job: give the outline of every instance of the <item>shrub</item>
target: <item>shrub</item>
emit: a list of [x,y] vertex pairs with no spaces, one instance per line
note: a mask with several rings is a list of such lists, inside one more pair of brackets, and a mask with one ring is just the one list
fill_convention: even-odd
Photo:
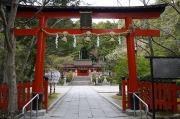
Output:
[[59,81],[60,85],[63,85],[64,84],[64,80],[60,79]]
[[99,79],[98,77],[98,83],[102,83],[104,81],[104,77],[100,77]]
[[66,78],[66,82],[71,82],[72,78],[73,78],[73,74],[71,73],[69,74],[68,74]]
[[113,80],[112,77],[106,77],[107,81],[110,82],[111,85]]
[[96,82],[96,77],[94,76],[92,76],[92,82]]

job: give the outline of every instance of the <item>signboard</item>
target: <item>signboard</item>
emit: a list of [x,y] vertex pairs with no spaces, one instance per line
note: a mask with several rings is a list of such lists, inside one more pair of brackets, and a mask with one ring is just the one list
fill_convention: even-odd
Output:
[[92,12],[80,12],[80,29],[92,29]]
[[180,58],[169,58],[163,57],[165,58],[152,58],[153,62],[152,64],[153,66],[153,75],[154,79],[175,79],[180,78]]

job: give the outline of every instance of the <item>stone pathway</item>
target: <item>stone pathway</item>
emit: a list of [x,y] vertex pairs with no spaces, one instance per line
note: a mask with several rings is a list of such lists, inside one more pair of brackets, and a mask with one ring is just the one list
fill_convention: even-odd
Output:
[[41,118],[46,119],[130,119],[130,117],[126,115],[128,114],[123,113],[115,107],[109,102],[105,99],[99,94],[90,87],[88,86],[73,86],[66,94],[62,99],[60,99],[44,117]]

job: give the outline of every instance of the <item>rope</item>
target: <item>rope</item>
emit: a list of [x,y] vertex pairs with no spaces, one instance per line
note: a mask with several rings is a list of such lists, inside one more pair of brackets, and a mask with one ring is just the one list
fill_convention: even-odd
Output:
[[[57,35],[67,37],[65,36],[69,36],[73,37],[74,35],[75,34],[70,34],[66,31],[65,30],[62,34],[61,32],[53,33],[47,32],[46,30],[42,29],[41,30],[48,35],[53,36],[53,35],[56,36]],[[134,30],[135,30],[133,25],[131,23],[127,31],[120,33],[115,33],[113,32],[114,33],[113,36],[125,36],[129,34],[134,32]],[[85,36],[89,35],[89,32],[90,32],[90,35],[101,36],[111,36],[109,35],[113,33],[111,32],[109,33],[102,33],[100,34],[92,33],[89,31],[86,32],[87,33],[80,34],[76,34],[76,36]]]

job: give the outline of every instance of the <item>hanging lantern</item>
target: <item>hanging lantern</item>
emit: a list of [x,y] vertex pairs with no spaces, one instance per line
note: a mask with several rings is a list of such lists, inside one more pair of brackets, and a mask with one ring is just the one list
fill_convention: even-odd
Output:
[[67,30],[66,32],[65,30],[63,33],[64,38],[63,36],[62,41],[67,42],[67,38],[66,38],[68,34]]
[[108,41],[112,42],[115,42],[114,38],[115,34],[115,32],[111,32],[109,33],[111,37],[112,38]]
[[86,35],[85,41],[88,42],[92,41],[91,40],[89,36],[92,34],[90,33],[92,32],[88,31],[87,30]]

